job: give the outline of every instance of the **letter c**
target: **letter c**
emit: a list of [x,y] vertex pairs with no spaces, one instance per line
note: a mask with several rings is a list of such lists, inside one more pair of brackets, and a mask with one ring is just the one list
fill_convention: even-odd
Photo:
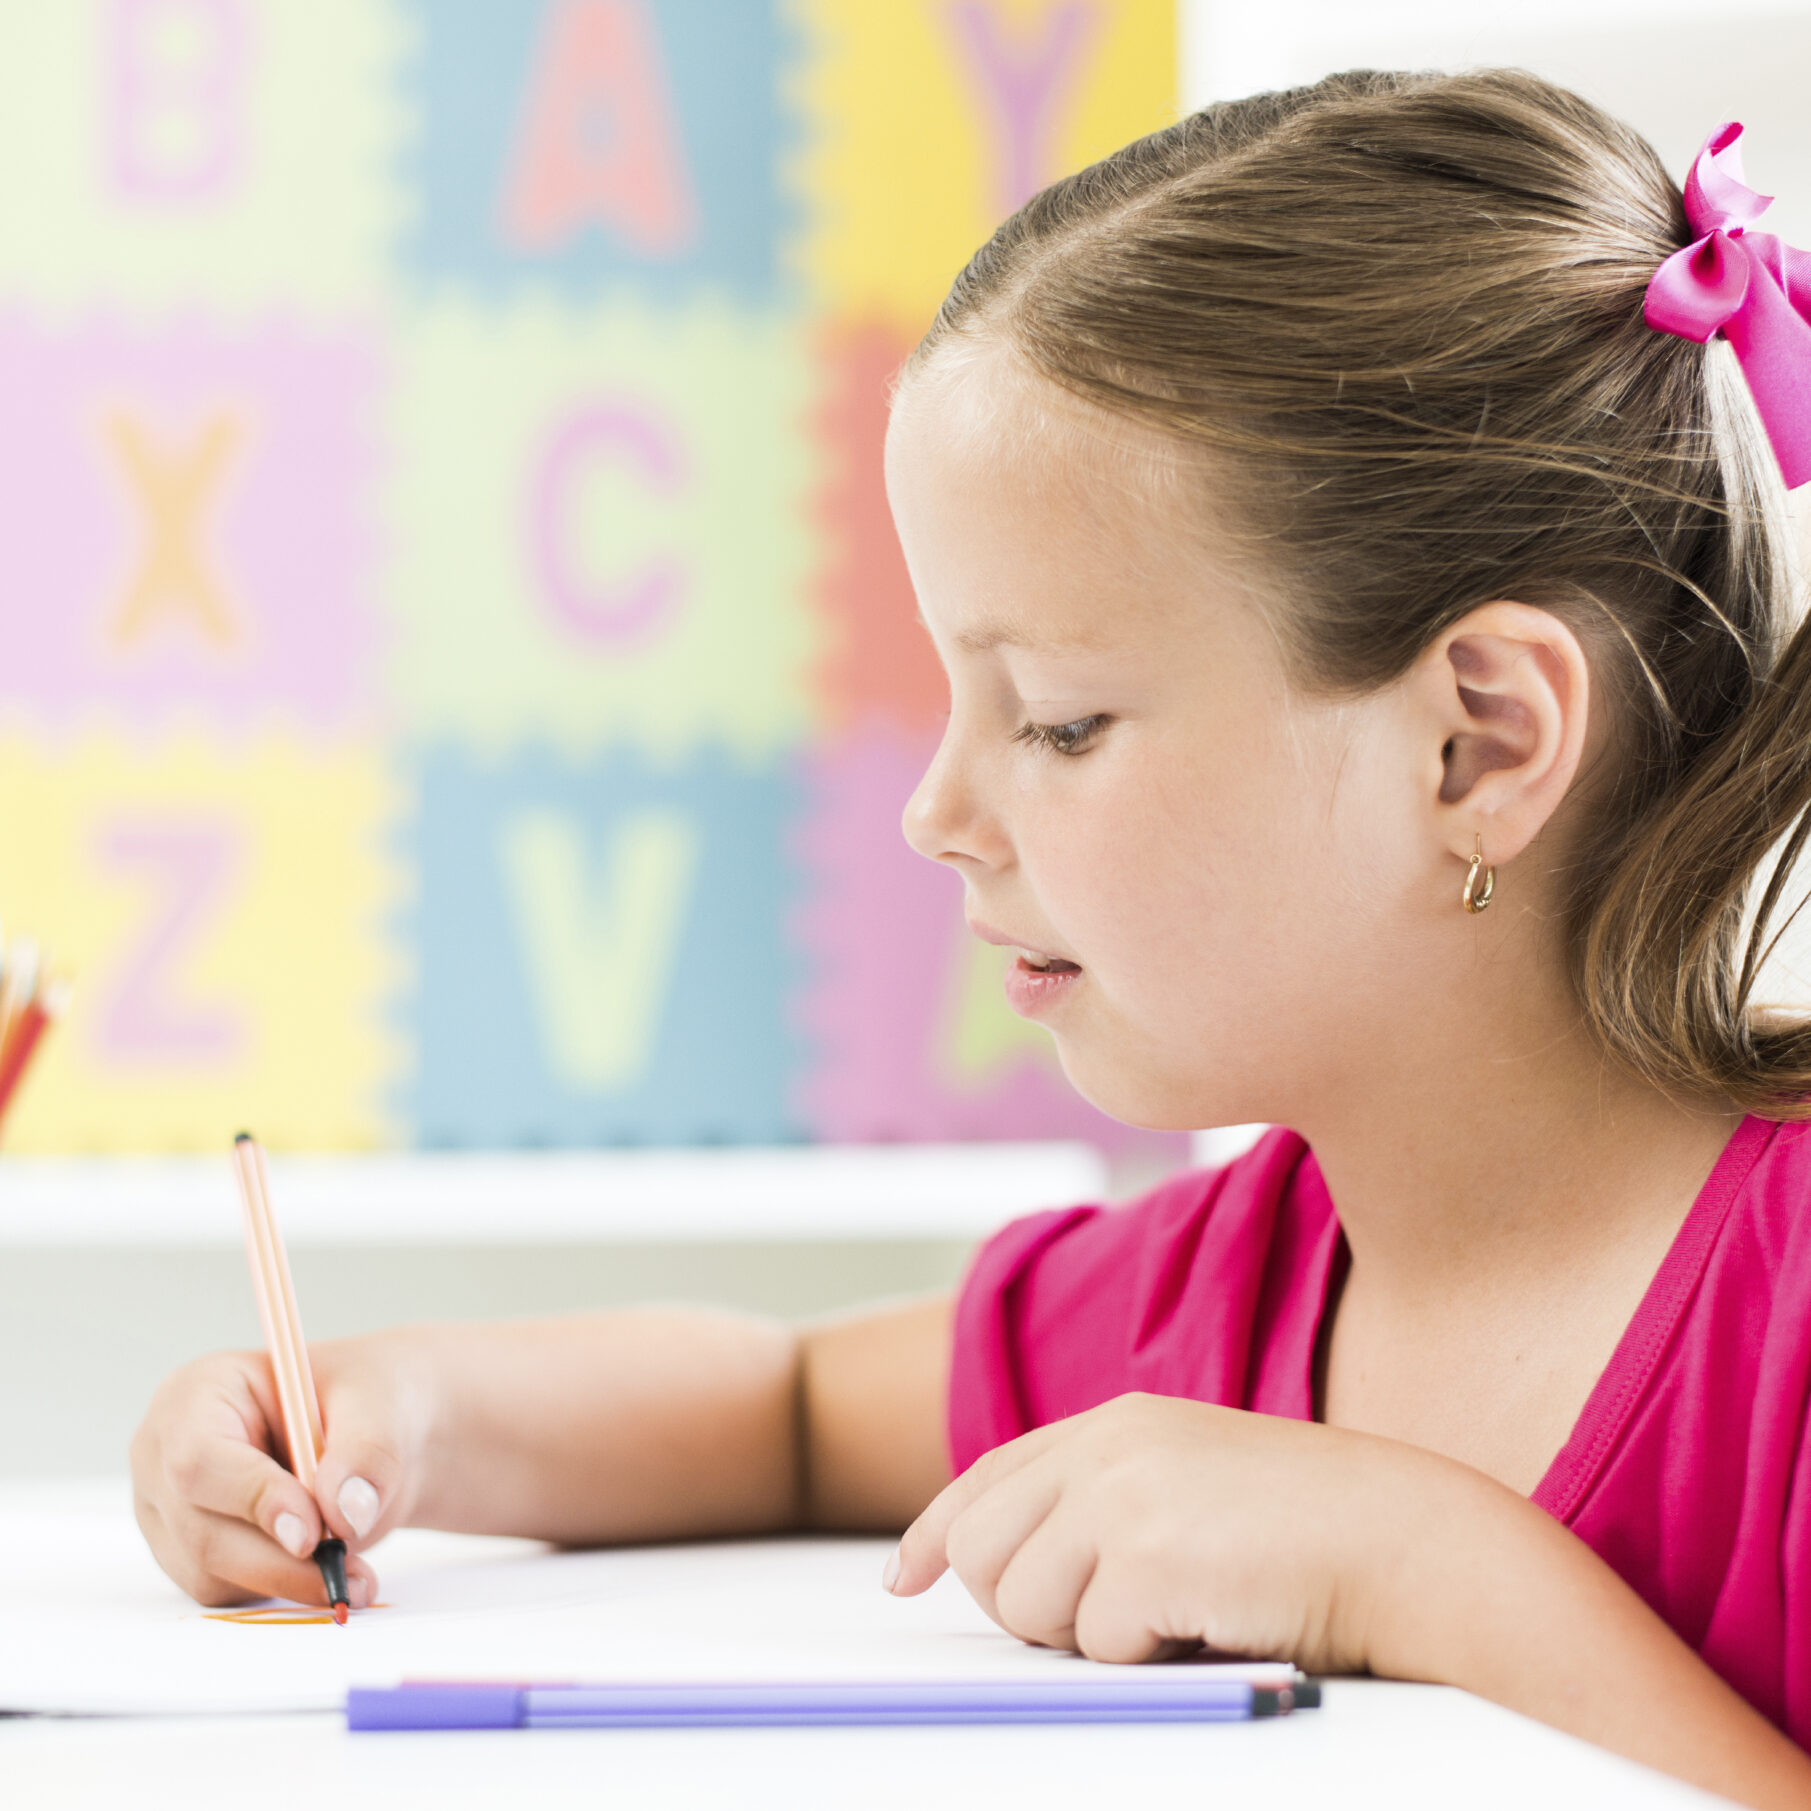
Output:
[[529,509],[530,552],[542,602],[556,622],[584,641],[616,648],[646,639],[666,625],[681,604],[687,579],[682,562],[671,556],[651,560],[635,575],[609,584],[582,569],[569,529],[574,490],[588,467],[603,463],[632,465],[646,489],[663,498],[682,492],[687,477],[683,453],[662,421],[648,410],[617,402],[588,405],[565,417],[549,435],[535,469]]

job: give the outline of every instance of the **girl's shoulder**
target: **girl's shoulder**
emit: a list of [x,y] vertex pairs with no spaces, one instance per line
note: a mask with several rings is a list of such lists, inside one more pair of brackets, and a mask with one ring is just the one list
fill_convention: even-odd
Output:
[[1176,1283],[1182,1274],[1209,1271],[1222,1289],[1232,1274],[1264,1266],[1275,1238],[1301,1230],[1317,1231],[1332,1219],[1333,1208],[1308,1145],[1296,1132],[1273,1126],[1248,1150],[1220,1166],[1182,1171],[1122,1205],[1089,1204],[1043,1211],[1012,1222],[980,1248],[965,1292],[1019,1289],[1035,1279],[1038,1291],[1068,1296],[1077,1283],[1095,1300],[1147,1294]]
[[1277,1127],[1228,1164],[1176,1175],[1124,1206],[1086,1205],[1048,1211],[1014,1222],[981,1247],[958,1301],[951,1393],[951,1443],[959,1464],[1031,1427],[1134,1390],[1305,1414],[1313,1337],[1337,1245],[1337,1222],[1313,1157],[1299,1135]]
[[1750,1116],[1737,1130],[1726,1155],[1733,1159],[1729,1190],[1737,1228],[1773,1251],[1811,1238],[1811,1121],[1774,1121]]

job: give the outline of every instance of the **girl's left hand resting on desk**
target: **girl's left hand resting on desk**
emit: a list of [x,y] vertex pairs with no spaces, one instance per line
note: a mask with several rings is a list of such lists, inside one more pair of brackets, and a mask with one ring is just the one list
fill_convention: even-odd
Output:
[[1463,1463],[1391,1439],[1179,1399],[1132,1393],[992,1450],[943,1490],[908,1529],[884,1582],[898,1595],[917,1595],[950,1568],[1000,1627],[1027,1641],[1118,1663],[1158,1659],[1195,1648],[1290,1660],[1310,1672],[1361,1673],[1457,1685],[1625,1754],[1761,1804],[1803,1804],[1811,1773],[1807,1758],[1709,1669],[1589,1548],[1522,1496]]
[[950,1568],[994,1622],[1028,1643],[1075,1650],[1100,1661],[1134,1663],[1200,1645],[1231,1654],[1286,1658],[1313,1672],[1349,1673],[1368,1667],[1381,1558],[1457,1467],[1396,1443],[1166,1397],[1133,1394],[1036,1430],[987,1453],[941,1493],[907,1531],[886,1583],[898,1595],[915,1595]]

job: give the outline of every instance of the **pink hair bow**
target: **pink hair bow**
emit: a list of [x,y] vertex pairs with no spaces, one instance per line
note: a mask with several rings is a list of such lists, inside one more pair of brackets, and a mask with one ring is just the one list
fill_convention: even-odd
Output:
[[1711,133],[1698,154],[1684,184],[1685,211],[1697,239],[1662,262],[1646,290],[1644,313],[1648,326],[1704,344],[1721,330],[1733,348],[1789,489],[1811,480],[1811,253],[1788,246],[1775,236],[1746,230],[1773,202],[1743,184],[1739,144],[1743,125],[1731,122]]

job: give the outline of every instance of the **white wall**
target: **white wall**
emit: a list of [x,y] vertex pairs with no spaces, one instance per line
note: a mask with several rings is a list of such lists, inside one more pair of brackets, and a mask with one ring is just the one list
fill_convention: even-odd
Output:
[[1489,64],[1521,66],[1578,91],[1644,132],[1680,178],[1702,138],[1725,119],[1744,121],[1747,172],[1754,186],[1780,197],[1766,225],[1797,245],[1811,245],[1811,6],[1806,0],[1727,4],[1720,0],[1513,0],[1508,4],[1480,4],[1473,0],[1183,0],[1183,98],[1187,106],[1315,80],[1336,69],[1359,67],[1453,68]]

